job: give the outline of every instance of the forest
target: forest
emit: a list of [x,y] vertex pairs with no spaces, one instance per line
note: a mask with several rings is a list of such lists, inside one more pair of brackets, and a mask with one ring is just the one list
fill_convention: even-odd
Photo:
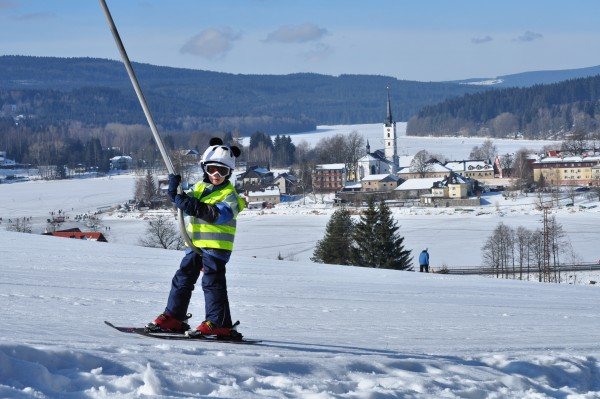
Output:
[[528,88],[512,88],[467,94],[461,97],[448,99],[438,104],[425,106],[415,115],[408,120],[407,135],[432,135],[436,136],[451,135],[498,137],[521,137],[537,139],[561,139],[574,133],[592,135],[600,132],[600,75],[591,77],[574,79],[552,84],[538,85]]
[[[258,130],[266,131],[271,134],[300,132],[314,129],[316,125],[371,123],[380,122],[385,118],[386,88],[390,88],[395,121],[407,120],[424,105],[437,103],[447,98],[481,90],[476,87],[451,83],[429,83],[399,80],[388,76],[360,75],[331,76],[309,73],[282,75],[246,75],[156,66],[134,62],[133,66],[155,119],[164,130],[177,131],[211,130],[238,131],[243,135],[249,135]],[[106,59],[14,56],[0,56],[0,116],[26,115],[45,123],[74,120],[97,127],[110,123],[133,124],[146,123],[122,63]]]

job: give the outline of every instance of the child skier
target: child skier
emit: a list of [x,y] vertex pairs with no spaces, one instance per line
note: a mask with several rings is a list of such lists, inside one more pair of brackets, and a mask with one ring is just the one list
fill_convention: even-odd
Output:
[[192,316],[187,311],[194,286],[203,271],[201,283],[204,292],[205,306],[205,321],[200,324],[192,334],[213,335],[224,338],[241,339],[241,335],[233,327],[228,300],[225,274],[226,266],[231,254],[236,228],[236,216],[245,206],[245,202],[239,195],[229,180],[235,165],[235,159],[241,152],[237,146],[225,146],[220,138],[211,138],[209,146],[202,156],[200,163],[204,173],[204,180],[199,182],[187,193],[177,195],[177,189],[181,181],[181,176],[169,174],[168,194],[174,205],[192,218],[186,228],[193,244],[200,250],[202,255],[188,248],[179,268],[173,278],[166,308],[147,328],[152,331],[184,332],[191,329],[186,320]]

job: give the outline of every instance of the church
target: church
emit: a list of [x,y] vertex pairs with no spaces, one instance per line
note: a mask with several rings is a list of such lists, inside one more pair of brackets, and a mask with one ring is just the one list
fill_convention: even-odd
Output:
[[368,140],[366,147],[367,154],[358,160],[358,181],[372,175],[395,174],[399,169],[399,160],[397,148],[397,137],[396,122],[393,120],[391,108],[390,92],[388,86],[387,101],[387,114],[383,128],[383,138],[384,148],[376,150],[372,153]]

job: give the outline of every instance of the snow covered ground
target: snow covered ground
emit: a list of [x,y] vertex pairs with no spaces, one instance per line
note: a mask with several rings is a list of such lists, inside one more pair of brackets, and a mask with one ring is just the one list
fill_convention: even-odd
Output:
[[[72,218],[64,227],[71,226],[73,216],[121,203],[132,197],[135,175],[86,180],[24,183],[0,186],[0,300],[2,304],[0,331],[0,398],[135,398],[139,397],[302,398],[600,398],[600,347],[595,333],[600,330],[599,287],[587,285],[551,284],[313,264],[308,260],[333,210],[326,203],[284,204],[267,211],[244,211],[240,216],[235,251],[227,270],[233,316],[242,322],[240,330],[248,337],[264,339],[260,346],[234,346],[220,343],[168,342],[121,334],[103,325],[105,319],[121,325],[143,325],[163,310],[171,279],[183,253],[137,246],[150,213],[102,213],[102,231],[108,236],[109,244],[4,231],[9,218],[28,217],[37,233],[42,231],[51,212],[63,211]],[[500,194],[490,194],[482,207],[466,209],[394,208],[407,247],[416,253],[429,246],[434,267],[444,263],[457,266],[480,264],[480,247],[498,222],[536,229],[542,221],[532,196],[506,200]],[[573,207],[557,207],[553,212],[566,231],[582,260],[591,261],[600,257],[596,246],[599,206],[581,195]],[[193,324],[203,320],[202,290],[197,290],[192,301]],[[582,282],[599,276],[579,275]],[[289,260],[275,260],[279,254]]]
[[[444,264],[449,267],[481,265],[481,246],[500,222],[515,228],[521,225],[531,230],[541,228],[542,216],[536,205],[536,197],[505,198],[499,193],[488,193],[483,198],[484,205],[480,207],[458,208],[393,208],[393,214],[399,225],[407,247],[417,254],[425,247],[430,248],[432,267],[437,268]],[[133,196],[135,175],[123,175],[111,178],[57,181],[36,181],[0,186],[0,231],[8,224],[8,220],[15,217],[29,217],[36,233],[44,232],[51,212],[64,211],[70,219],[60,228],[77,227],[87,229],[84,223],[74,223],[74,216],[86,213],[90,214],[109,206],[124,203]],[[280,204],[270,210],[246,210],[240,216],[235,250],[241,255],[263,259],[274,259],[278,257],[301,262],[308,261],[312,255],[316,242],[322,238],[328,221],[334,210],[330,204],[316,203],[309,198],[306,205],[301,201],[289,204]],[[587,199],[587,193],[580,193],[573,207],[562,206],[552,210],[552,214],[563,227],[580,261],[593,262],[600,259],[600,252],[596,246],[600,221],[600,202]],[[138,245],[145,232],[147,221],[158,212],[139,212],[123,213],[114,211],[101,214],[101,231],[111,243]]]
[[[0,299],[3,303],[0,330],[0,398],[135,398],[139,397],[302,398],[380,398],[397,397],[426,398],[600,398],[600,350],[596,334],[600,327],[600,289],[590,286],[563,285],[417,273],[258,259],[235,253],[227,270],[233,315],[242,321],[241,330],[246,336],[265,340],[258,346],[242,346],[196,342],[167,342],[123,334],[104,326],[103,319],[122,325],[143,325],[163,309],[173,273],[181,257],[180,252],[0,231]],[[197,290],[190,309],[195,323],[202,321],[203,305],[201,290]]]

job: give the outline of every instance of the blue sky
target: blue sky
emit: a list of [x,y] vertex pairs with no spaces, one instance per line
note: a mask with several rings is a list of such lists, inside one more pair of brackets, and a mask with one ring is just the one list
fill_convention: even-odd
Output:
[[[600,0],[545,1],[425,0],[420,1],[384,0],[107,0],[131,59],[152,64],[246,74],[284,74],[298,72],[313,72],[334,75],[347,73],[388,75],[407,80],[436,81],[495,76],[534,70],[566,69],[600,65]],[[59,57],[85,56],[118,59],[118,54],[97,0],[0,0],[0,53]]]

